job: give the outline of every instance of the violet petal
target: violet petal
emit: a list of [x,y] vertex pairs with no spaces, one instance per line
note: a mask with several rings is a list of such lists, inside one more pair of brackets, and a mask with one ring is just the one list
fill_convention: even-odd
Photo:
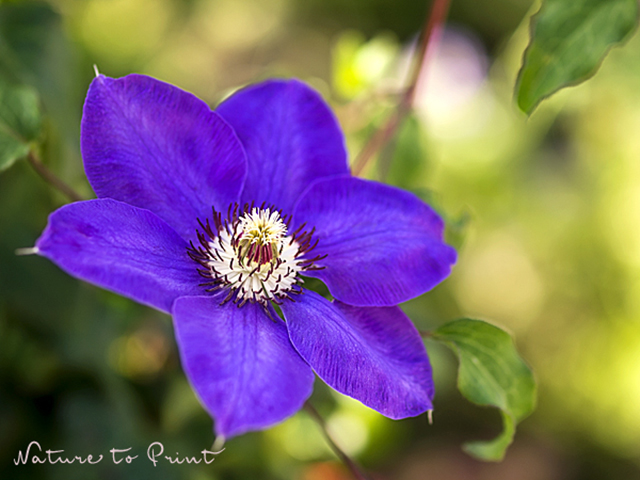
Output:
[[187,256],[187,243],[168,225],[152,212],[110,199],[97,199],[65,205],[50,215],[48,225],[36,243],[38,254],[48,258],[68,273],[76,277],[108,289],[168,313],[174,300],[180,296],[201,294],[202,288],[197,285],[203,281],[196,271],[197,264]]
[[168,223],[185,239],[194,238],[198,218],[211,217],[211,207],[225,211],[230,203],[237,201],[246,173],[246,160],[242,147],[231,127],[204,103],[191,94],[170,85],[143,75],[129,75],[116,80],[100,75],[91,84],[84,106],[81,135],[81,145],[87,177],[99,198],[112,198],[152,211]]
[[390,418],[397,419],[418,415],[432,408],[434,389],[430,364],[423,344],[418,332],[405,314],[397,307],[355,307],[336,301],[332,303],[314,292],[308,291],[294,297],[295,302],[287,301],[281,307],[286,319],[291,341],[300,354],[326,383],[338,391],[357,400]]
[[294,210],[293,226],[306,221],[308,229],[315,227],[318,244],[309,256],[328,255],[316,264],[327,268],[304,273],[318,278],[325,282],[334,297],[348,304],[362,306],[392,306],[418,296],[431,289],[449,275],[452,265],[456,259],[456,251],[443,242],[443,222],[433,209],[411,193],[380,183],[344,176],[319,181],[312,185],[302,197]]
[[300,195],[314,180],[328,176],[349,173],[344,139],[337,121],[332,112],[318,93],[298,80],[271,80],[242,89],[220,104],[216,111],[231,124],[241,141],[247,154],[248,166],[246,182],[241,201],[272,204],[288,213]]
[[240,308],[230,302],[220,307],[221,298],[209,297],[183,297],[175,302],[173,310],[174,323],[184,371],[204,406],[214,418],[216,434],[229,438],[248,431],[268,428],[290,416],[300,409],[312,391],[314,376],[311,369],[298,354],[290,343],[284,323],[280,319],[270,320],[258,304],[247,304]]

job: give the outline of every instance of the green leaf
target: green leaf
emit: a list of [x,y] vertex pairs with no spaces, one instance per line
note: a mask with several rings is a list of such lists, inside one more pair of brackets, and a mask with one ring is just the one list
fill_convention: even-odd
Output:
[[4,3],[0,4],[0,71],[3,77],[17,83],[28,83],[46,90],[52,83],[56,83],[57,79],[52,77],[52,70],[61,70],[66,68],[65,74],[69,76],[69,64],[65,60],[64,38],[62,38],[60,15],[56,13],[52,7],[45,2],[30,1],[28,2]]
[[393,140],[386,145],[378,161],[379,176],[382,181],[406,189],[410,189],[415,186],[428,160],[428,153],[425,145],[423,131],[419,120],[413,115],[409,115],[402,123]]
[[441,326],[433,334],[433,338],[449,346],[459,358],[458,388],[467,399],[476,404],[484,406],[494,406],[501,410],[503,421],[503,431],[495,440],[466,443],[464,447],[467,452],[481,460],[500,461],[514,438],[516,424],[531,413],[535,407],[536,385],[531,371],[518,354],[510,335],[501,329],[484,321],[465,319],[460,319]]
[[531,20],[531,40],[525,52],[522,66],[518,76],[516,91],[518,105],[523,112],[530,114],[542,100],[564,87],[580,83],[594,74],[610,48],[626,39],[635,28],[638,20],[638,0],[545,0],[537,14]]
[[17,160],[27,155],[31,147],[31,142],[35,141],[40,134],[41,126],[41,116],[38,96],[34,90],[29,87],[12,85],[0,79],[0,171],[5,170]]

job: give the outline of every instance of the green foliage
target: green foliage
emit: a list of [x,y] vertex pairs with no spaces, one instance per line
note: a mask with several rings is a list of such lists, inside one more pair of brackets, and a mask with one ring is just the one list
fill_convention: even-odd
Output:
[[17,160],[26,156],[41,133],[42,125],[41,98],[37,90],[43,91],[55,83],[49,71],[42,67],[48,61],[59,61],[53,52],[59,41],[52,33],[52,26],[58,23],[58,15],[44,2],[26,2],[2,5],[0,12],[0,171],[7,169]]
[[382,153],[378,165],[380,180],[407,189],[413,188],[419,180],[428,160],[428,153],[424,143],[421,123],[414,115],[410,115],[402,124],[397,133],[394,141],[390,142]]
[[636,26],[638,19],[638,5],[636,0],[546,0],[537,14],[533,17],[531,25],[531,39],[525,53],[516,88],[517,101],[521,110],[529,115],[542,100],[564,87],[580,83],[593,75],[610,48],[626,39]]
[[460,319],[441,326],[433,333],[433,338],[449,346],[458,356],[460,363],[458,378],[458,388],[467,399],[479,405],[498,407],[501,411],[503,422],[503,432],[493,440],[484,442],[473,442],[465,444],[464,449],[472,455],[483,460],[498,461],[502,459],[514,436],[516,424],[531,413],[535,405],[536,385],[531,371],[519,356],[509,334],[494,325],[478,320]]
[[0,171],[4,170],[10,166],[17,160],[27,155],[31,147],[31,143],[38,137],[41,129],[41,116],[38,97],[35,91],[29,87],[12,85],[0,79]]
[[51,84],[51,77],[41,77],[48,73],[49,64],[60,61],[60,54],[56,52],[61,43],[57,30],[60,22],[59,17],[49,4],[42,2],[21,2],[13,4],[3,4],[0,9],[0,74],[14,82],[20,81],[41,86],[47,83]]

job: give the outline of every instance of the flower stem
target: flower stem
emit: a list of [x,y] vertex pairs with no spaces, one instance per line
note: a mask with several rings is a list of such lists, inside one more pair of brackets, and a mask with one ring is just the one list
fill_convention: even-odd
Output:
[[395,110],[388,119],[371,137],[355,160],[351,173],[355,176],[361,174],[364,169],[377,152],[383,148],[393,137],[407,115],[412,109],[417,85],[422,73],[428,46],[435,30],[443,23],[449,10],[450,0],[433,0],[422,29],[419,46],[416,50],[411,73],[408,84]]
[[71,201],[80,201],[84,199],[72,188],[62,180],[55,175],[51,170],[44,165],[33,150],[31,150],[27,157],[28,162],[36,172],[42,179],[64,195]]
[[302,408],[318,423],[325,438],[330,447],[350,471],[354,478],[358,480],[369,480],[369,478],[364,474],[359,466],[341,449],[337,445],[331,437],[327,430],[325,421],[311,403],[307,401]]

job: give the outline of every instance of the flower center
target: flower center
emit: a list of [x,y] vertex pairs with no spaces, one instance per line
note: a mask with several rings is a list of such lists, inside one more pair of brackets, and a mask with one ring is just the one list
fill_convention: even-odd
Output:
[[290,235],[288,226],[292,218],[271,207],[265,208],[264,204],[259,208],[246,204],[241,208],[236,204],[230,207],[225,220],[220,213],[213,210],[213,225],[199,221],[202,231],[197,230],[199,243],[197,247],[191,244],[188,250],[189,256],[200,265],[199,273],[208,280],[202,284],[208,292],[229,291],[222,304],[232,301],[240,307],[248,302],[261,304],[266,307],[270,301],[279,304],[292,293],[301,293],[303,280],[299,275],[302,271],[320,269],[313,263],[325,257],[305,258],[318,242],[312,243],[313,231],[304,231],[304,224]]
[[262,265],[269,263],[277,262],[287,233],[287,227],[281,218],[278,211],[265,210],[254,208],[250,212],[246,213],[239,218],[238,241],[237,251],[239,259],[242,263],[250,263]]

